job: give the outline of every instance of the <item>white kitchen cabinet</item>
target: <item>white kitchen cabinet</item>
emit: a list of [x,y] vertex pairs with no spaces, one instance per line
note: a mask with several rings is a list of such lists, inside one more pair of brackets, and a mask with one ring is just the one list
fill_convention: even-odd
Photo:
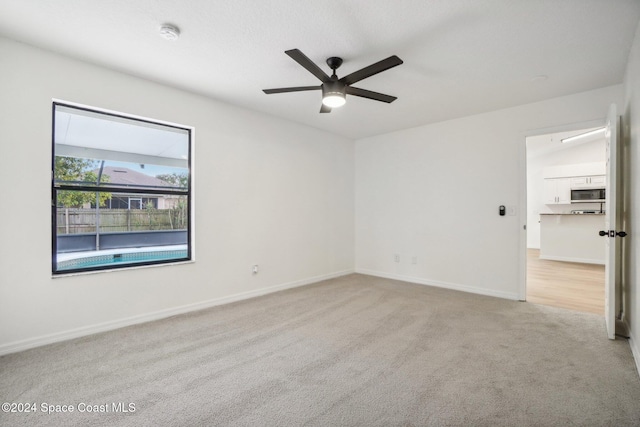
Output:
[[593,162],[592,163],[566,164],[543,167],[543,178],[560,178],[583,177],[603,176],[606,175],[606,162]]
[[571,185],[570,178],[548,178],[544,180],[544,196],[545,204],[571,204]]
[[596,175],[594,176],[588,176],[574,177],[570,178],[571,182],[571,189],[586,189],[601,188],[605,187],[606,183],[606,175]]

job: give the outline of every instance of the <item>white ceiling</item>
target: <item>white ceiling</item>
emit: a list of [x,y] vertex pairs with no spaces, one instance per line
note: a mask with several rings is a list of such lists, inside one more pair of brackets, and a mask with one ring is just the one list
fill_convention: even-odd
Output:
[[[590,131],[598,129],[602,129],[602,126],[554,133],[541,135],[531,136],[526,138],[526,148],[527,158],[530,159],[540,156],[562,151],[567,150],[571,150],[583,144],[602,140],[604,148],[604,134],[597,134],[584,137],[572,142],[562,143],[562,139],[584,134]],[[606,158],[606,152],[602,150],[603,159]]]
[[[263,112],[354,139],[622,83],[631,43],[640,17],[640,0],[316,0],[312,2],[297,0],[98,0],[0,0],[0,35],[129,73],[203,94],[217,100]],[[261,89],[294,86],[320,85],[319,81],[283,52],[297,47],[329,73],[324,61],[330,56],[342,56],[344,63],[337,73],[340,77],[394,54],[404,60],[404,64],[359,82],[354,86],[399,97],[392,105],[348,95],[347,105],[328,114],[319,114],[320,91],[265,95]],[[158,30],[164,22],[179,26],[182,37],[173,42],[160,38]],[[534,77],[548,75],[546,81]]]

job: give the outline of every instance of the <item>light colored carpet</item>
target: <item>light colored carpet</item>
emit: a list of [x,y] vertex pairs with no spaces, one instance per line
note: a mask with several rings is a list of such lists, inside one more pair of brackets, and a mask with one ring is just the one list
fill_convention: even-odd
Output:
[[[0,357],[0,395],[3,402],[36,402],[39,411],[34,414],[0,414],[0,425],[157,426],[211,425],[234,426],[574,426],[640,426],[640,382],[627,341],[606,339],[603,317],[356,274],[228,305]],[[42,403],[75,405],[76,412],[47,415],[40,412]],[[78,413],[79,404],[108,405],[109,413]],[[112,403],[135,404],[135,412],[114,413]]]

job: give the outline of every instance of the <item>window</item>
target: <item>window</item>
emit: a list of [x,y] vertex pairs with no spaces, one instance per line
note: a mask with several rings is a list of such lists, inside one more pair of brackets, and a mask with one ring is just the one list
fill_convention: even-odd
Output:
[[191,238],[191,174],[190,170],[191,132],[189,128],[53,102],[52,208],[52,272],[58,274],[185,261],[192,259]]

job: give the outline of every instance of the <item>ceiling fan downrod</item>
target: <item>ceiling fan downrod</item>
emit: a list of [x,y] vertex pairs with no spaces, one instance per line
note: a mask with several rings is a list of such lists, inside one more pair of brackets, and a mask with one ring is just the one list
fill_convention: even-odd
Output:
[[331,77],[332,79],[335,78],[337,79],[336,70],[338,68],[342,65],[343,61],[343,59],[339,57],[329,57],[326,61],[327,65],[332,69],[333,73]]

